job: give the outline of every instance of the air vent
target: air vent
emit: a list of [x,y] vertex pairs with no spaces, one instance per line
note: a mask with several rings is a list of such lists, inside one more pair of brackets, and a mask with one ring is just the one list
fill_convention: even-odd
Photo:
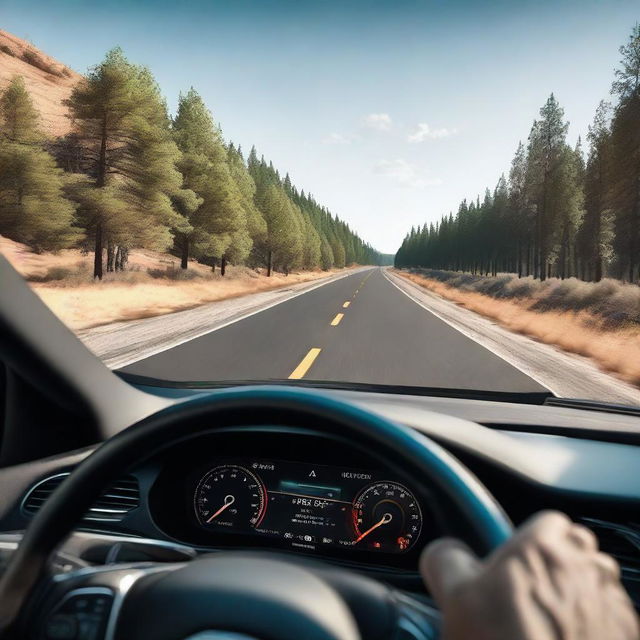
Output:
[[[90,521],[118,521],[123,519],[127,513],[138,507],[140,501],[139,496],[139,487],[137,479],[131,475],[117,481],[102,494],[82,519]],[[35,485],[30,489],[23,501],[22,509],[29,514],[35,514],[70,473],[63,473],[46,478]]]
[[623,568],[635,571],[640,575],[640,526],[632,524],[623,524],[591,518],[581,518],[582,523],[593,531],[598,538],[600,549],[616,558]]
[[620,565],[623,582],[638,611],[640,611],[640,525],[632,523],[623,524],[591,518],[580,518],[581,522],[595,533],[598,539],[600,549],[614,557]]

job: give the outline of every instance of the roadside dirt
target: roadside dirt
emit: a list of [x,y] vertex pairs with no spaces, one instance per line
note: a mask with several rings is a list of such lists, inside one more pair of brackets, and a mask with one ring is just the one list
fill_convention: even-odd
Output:
[[231,268],[225,277],[218,276],[210,279],[185,282],[165,282],[158,280],[145,283],[131,283],[105,282],[75,287],[51,287],[36,285],[33,289],[47,305],[70,329],[77,330],[116,322],[147,318],[196,307],[206,303],[223,300],[257,292],[273,290],[324,277],[334,272],[319,271],[292,273],[288,275],[275,274],[270,277],[242,268]]

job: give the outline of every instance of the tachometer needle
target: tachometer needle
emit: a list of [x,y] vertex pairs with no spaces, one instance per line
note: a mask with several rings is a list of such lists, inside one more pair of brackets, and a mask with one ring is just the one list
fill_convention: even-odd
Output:
[[235,502],[235,499],[233,495],[227,495],[224,499],[224,503],[205,523],[209,523],[212,521],[220,514]]
[[379,527],[388,523],[392,520],[392,515],[388,513],[385,513],[379,522],[375,524],[362,534],[355,540],[353,544],[355,545],[372,532]]

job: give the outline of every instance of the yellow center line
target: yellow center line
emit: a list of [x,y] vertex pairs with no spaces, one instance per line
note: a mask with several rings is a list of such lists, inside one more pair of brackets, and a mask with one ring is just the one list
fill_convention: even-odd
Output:
[[330,324],[332,325],[330,326],[337,326],[340,322],[344,316],[344,314],[342,313],[338,313],[334,318]]
[[345,301],[343,304],[343,308],[348,308],[350,304],[350,301]]
[[[361,281],[360,286],[361,287],[363,286],[371,275],[372,274],[372,270],[371,272],[369,272],[367,276]],[[357,292],[359,290],[356,290],[356,294]]]
[[301,379],[306,374],[321,351],[321,348],[312,348],[302,360],[300,363],[289,376],[289,379]]

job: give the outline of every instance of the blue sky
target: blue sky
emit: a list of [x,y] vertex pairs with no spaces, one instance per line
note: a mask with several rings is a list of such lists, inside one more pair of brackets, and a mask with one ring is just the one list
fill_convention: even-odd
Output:
[[120,44],[132,61],[150,66],[174,110],[179,92],[194,86],[203,96],[227,137],[248,150],[253,144],[282,171],[289,171],[295,184],[312,193],[381,251],[395,252],[408,229],[456,208],[462,198],[484,193],[508,167],[519,139],[525,140],[534,117],[552,90],[557,96],[570,123],[570,141],[585,133],[599,100],[607,97],[619,51],[640,15],[639,0],[474,1],[414,0],[363,1],[333,0],[243,0],[175,1],[0,0],[0,27],[24,38],[80,72],[101,60],[107,49]]

